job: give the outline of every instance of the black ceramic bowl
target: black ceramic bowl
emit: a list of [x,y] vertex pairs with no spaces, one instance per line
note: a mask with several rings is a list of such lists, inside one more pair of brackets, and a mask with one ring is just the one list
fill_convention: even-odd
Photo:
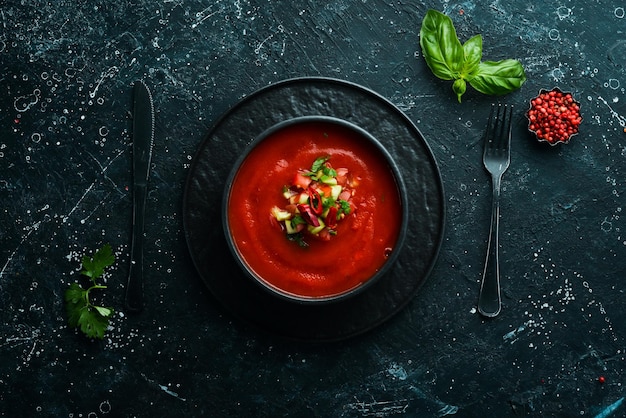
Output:
[[[579,133],[579,129],[582,119],[580,112],[580,102],[575,100],[572,93],[564,91],[555,86],[552,90],[541,89],[538,95],[530,100],[529,104],[529,108],[526,112],[526,117],[528,120],[528,131],[540,142],[545,142],[552,146],[559,144],[568,144],[572,137]],[[552,132],[547,133],[542,125],[550,122],[557,125],[561,124],[565,127],[566,132],[557,133],[558,126],[549,126]],[[546,107],[546,111],[552,112],[549,117],[546,112],[542,115],[539,111],[542,106]],[[569,120],[565,114],[571,114],[575,117],[576,121]],[[555,104],[555,100],[559,100],[564,101],[561,105]]]
[[[375,137],[351,122],[329,116],[306,116],[287,120],[268,129],[252,141],[235,163],[227,179],[223,197],[222,209],[223,229],[230,252],[246,276],[271,295],[297,303],[317,304],[333,302],[353,297],[382,279],[392,266],[401,250],[405,237],[408,219],[408,205],[404,182],[397,166],[390,154]],[[358,203],[351,213],[340,219],[332,236],[323,240],[308,235],[305,243],[294,239],[271,215],[271,208],[280,207],[286,202],[283,193],[294,187],[288,184],[298,170],[310,167],[312,156],[327,156],[333,168],[351,166],[350,171],[358,179],[353,198]]]

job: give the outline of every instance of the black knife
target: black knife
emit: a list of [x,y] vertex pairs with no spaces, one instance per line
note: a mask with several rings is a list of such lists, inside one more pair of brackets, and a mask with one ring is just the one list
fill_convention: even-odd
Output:
[[132,234],[129,275],[126,289],[125,306],[128,311],[137,312],[143,310],[143,283],[144,267],[143,263],[144,253],[144,218],[147,194],[147,188],[151,162],[154,133],[154,107],[150,91],[143,81],[138,81],[134,84],[133,123],[132,133],[133,137],[132,151],[133,171],[133,203]]

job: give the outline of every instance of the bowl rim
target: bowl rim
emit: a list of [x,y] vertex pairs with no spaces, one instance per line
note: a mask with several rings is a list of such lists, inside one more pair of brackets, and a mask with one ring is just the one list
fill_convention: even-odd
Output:
[[[536,132],[530,128],[531,120],[530,122],[529,113],[532,108],[532,100],[533,100],[539,97],[539,95],[553,91],[557,91],[563,94],[569,94],[572,96],[573,102],[579,106],[579,112],[581,108],[581,102],[576,99],[573,92],[563,90],[556,86],[550,89],[541,88],[536,95],[529,100],[529,107],[526,111],[525,114],[528,124],[527,128],[530,133],[536,138],[538,142],[542,143],[546,143],[552,146],[556,146],[559,144],[568,144],[572,138],[576,136],[580,133],[580,129],[576,132],[571,135],[565,140],[560,140],[555,142],[551,142],[545,139],[537,137]],[[582,114],[580,112],[581,124],[583,120]]]
[[[308,115],[306,116],[298,116],[284,120],[271,126],[252,139],[235,162],[226,180],[221,204],[222,228],[228,248],[236,263],[245,276],[271,295],[278,297],[284,300],[300,304],[315,305],[341,301],[355,296],[363,292],[381,279],[395,263],[401,251],[405,241],[409,216],[408,199],[406,193],[406,187],[400,170],[393,157],[382,143],[369,132],[352,122],[334,116],[318,115]],[[244,261],[237,248],[235,240],[230,232],[228,213],[229,201],[233,184],[239,169],[248,156],[258,144],[276,132],[294,125],[312,122],[319,122],[339,125],[354,131],[373,145],[382,155],[386,162],[395,181],[399,197],[401,209],[401,217],[400,228],[392,252],[384,263],[371,277],[352,288],[346,290],[337,294],[316,297],[300,295],[288,292],[269,283],[253,271]]]

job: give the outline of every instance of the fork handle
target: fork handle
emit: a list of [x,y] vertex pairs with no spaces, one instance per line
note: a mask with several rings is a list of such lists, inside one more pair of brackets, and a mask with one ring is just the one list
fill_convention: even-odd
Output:
[[501,307],[500,277],[499,272],[499,215],[500,185],[501,177],[494,175],[493,182],[493,195],[491,223],[487,248],[487,253],[479,296],[478,307],[479,313],[487,317],[495,317],[500,313]]

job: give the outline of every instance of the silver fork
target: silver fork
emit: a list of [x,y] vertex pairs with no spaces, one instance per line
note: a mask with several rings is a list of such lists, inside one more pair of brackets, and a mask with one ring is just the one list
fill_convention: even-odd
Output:
[[510,151],[512,116],[512,106],[499,104],[492,106],[485,138],[483,161],[485,167],[492,177],[493,194],[491,224],[487,249],[487,253],[479,296],[478,307],[479,313],[487,317],[495,317],[500,313],[501,307],[500,277],[499,266],[499,208],[501,179],[503,174],[508,168],[510,164]]

